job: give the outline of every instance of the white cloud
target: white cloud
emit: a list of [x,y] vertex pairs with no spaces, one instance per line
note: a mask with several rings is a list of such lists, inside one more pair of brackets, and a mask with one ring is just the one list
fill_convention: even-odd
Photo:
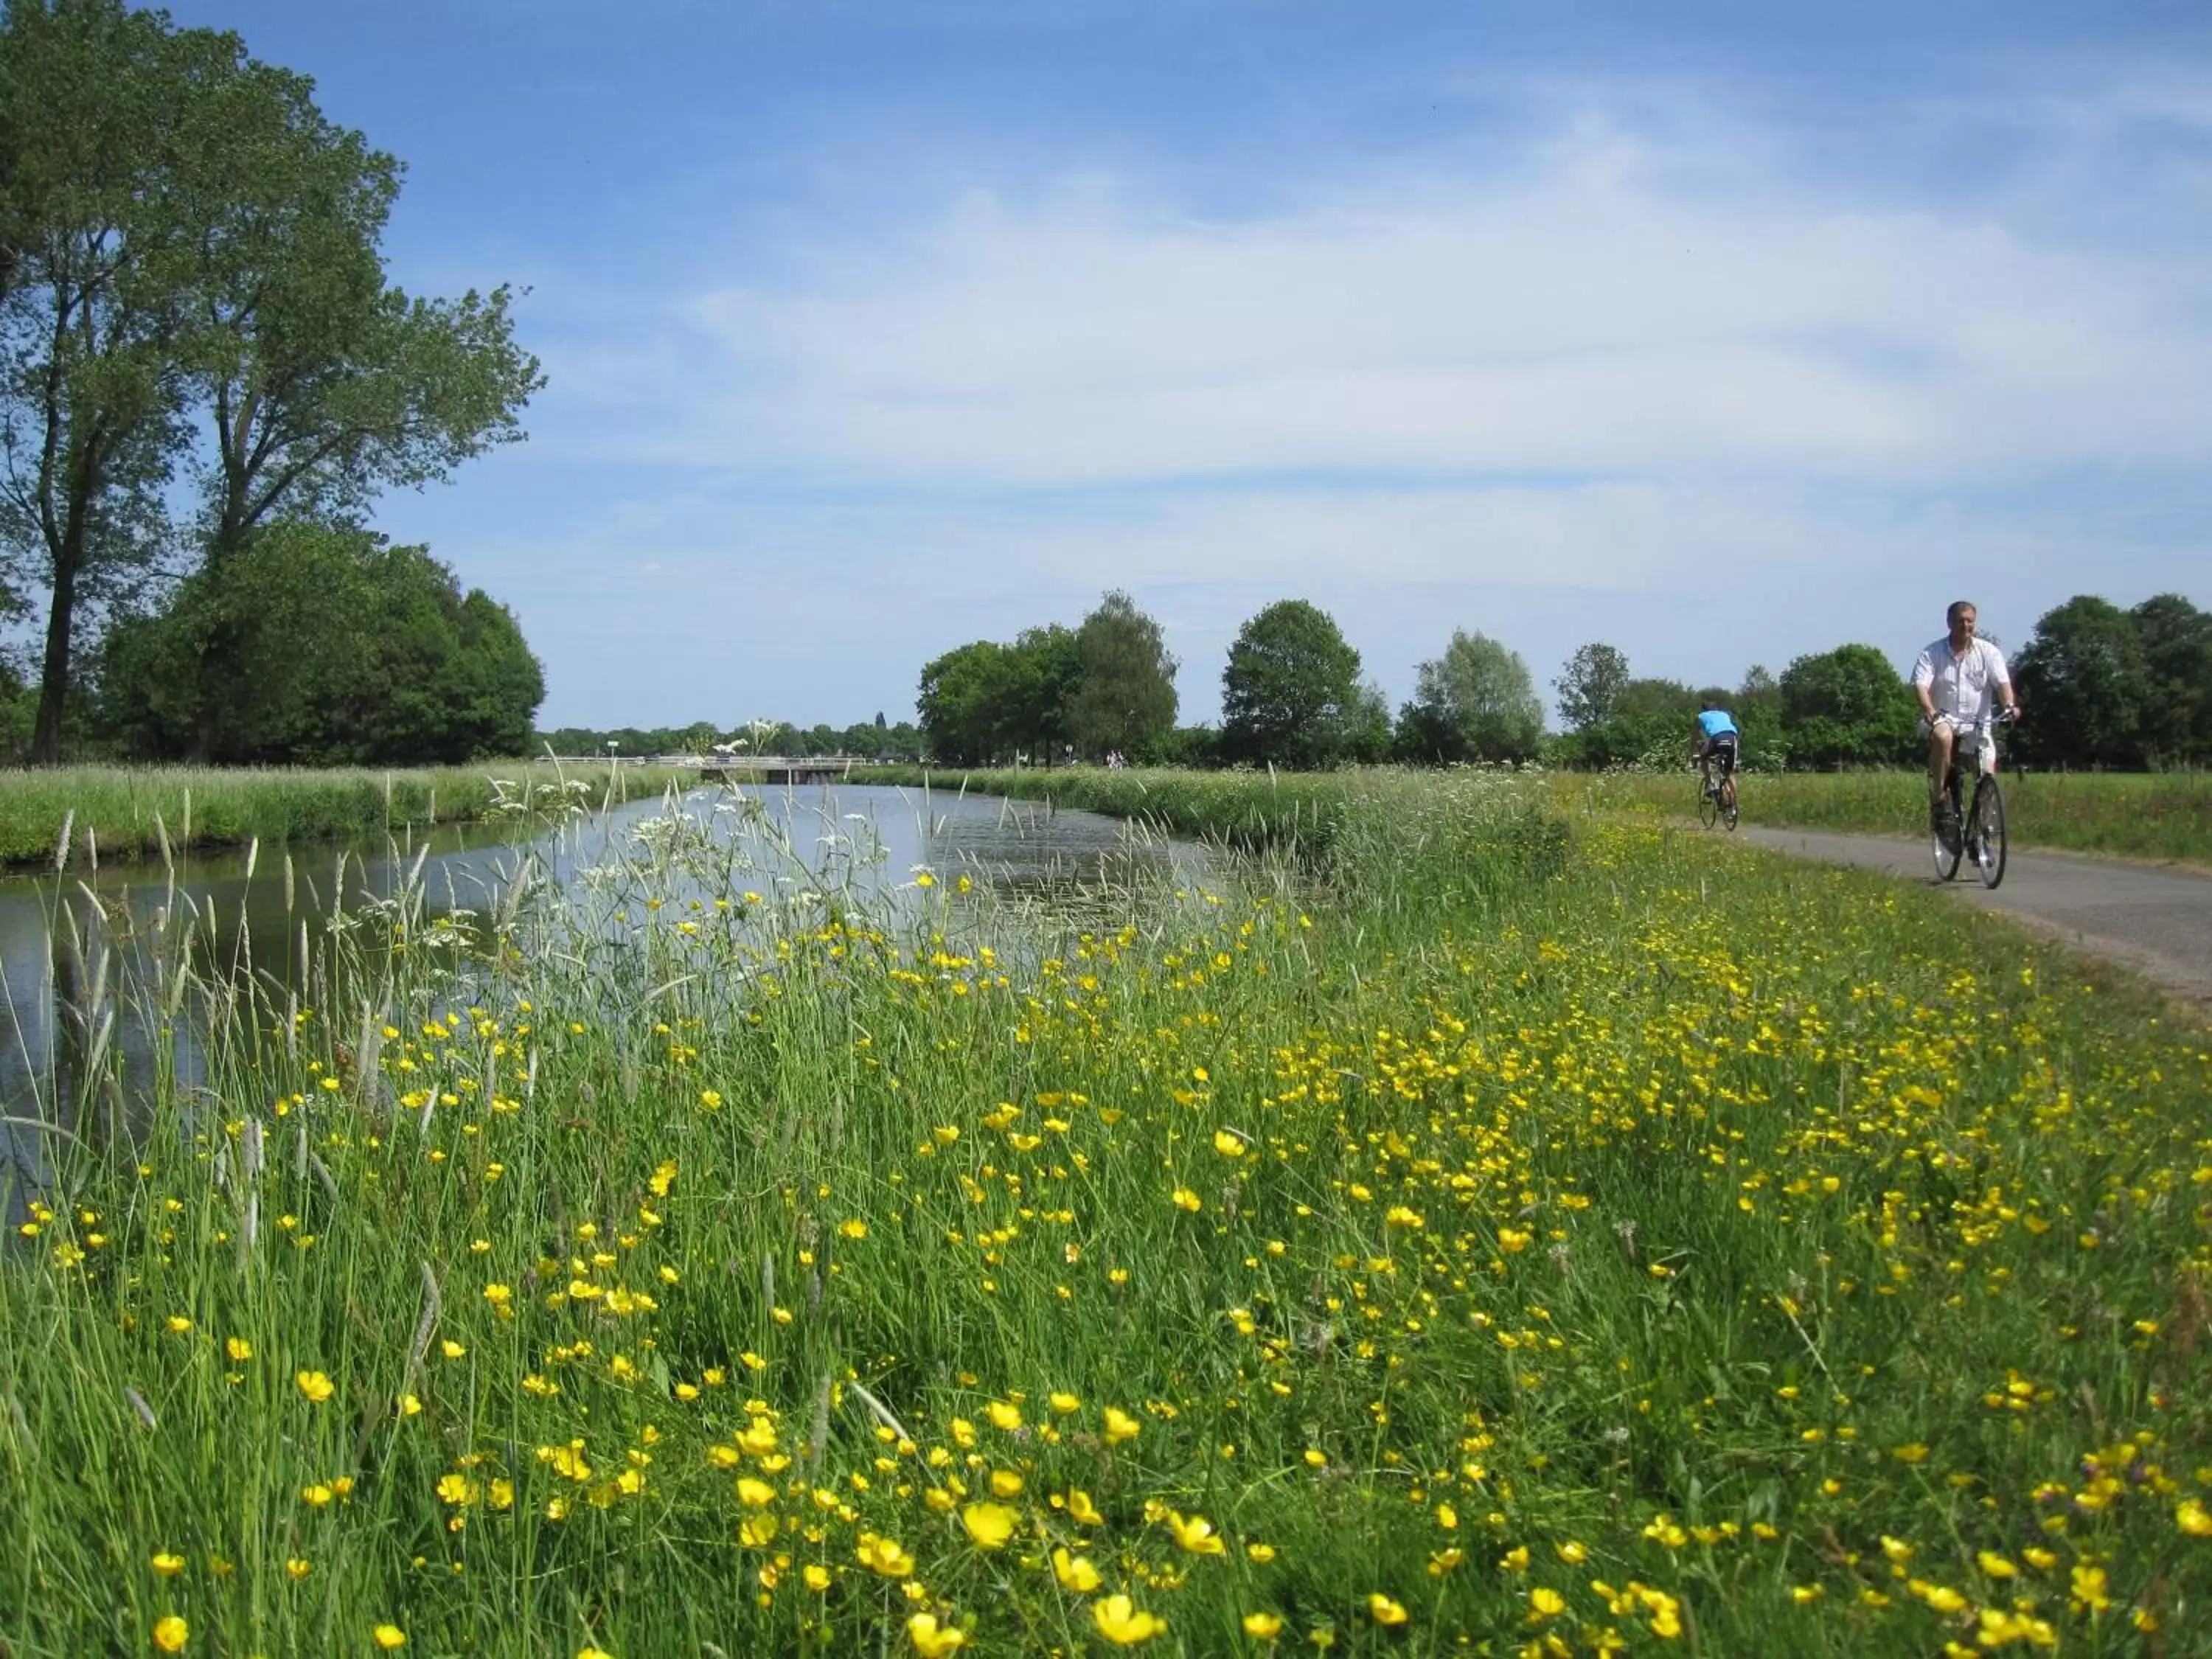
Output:
[[[1337,614],[1395,697],[1455,627],[1485,628],[1525,651],[1540,677],[1583,639],[1611,638],[1647,670],[1717,682],[1853,637],[1909,654],[1961,590],[2015,643],[2045,608],[2085,588],[2127,602],[2167,587],[2212,602],[2203,507],[2212,434],[2212,222],[2166,206],[2203,200],[2206,176],[2191,142],[2145,149],[2144,125],[2197,125],[2204,82],[2137,78],[2107,96],[1917,114],[1926,125],[2045,123],[1998,184],[1850,183],[1791,153],[1792,132],[1699,109],[1632,132],[1582,99],[1508,165],[1492,145],[1477,167],[1438,153],[1358,179],[1270,187],[1297,209],[1239,219],[1192,217],[1129,179],[966,195],[897,228],[871,222],[766,254],[781,274],[592,313],[544,348],[553,383],[522,467],[559,498],[614,480],[561,534],[499,548],[573,635],[552,646],[561,718],[684,718],[707,704],[829,711],[905,707],[919,663],[955,643],[1079,616],[1105,586],[1127,586],[1170,627],[1191,715],[1208,715],[1221,654],[1239,621],[1275,598],[1307,596]],[[1891,154],[1951,154],[1934,133],[1914,131]]]
[[1181,219],[1090,183],[1020,208],[978,192],[919,235],[870,237],[823,257],[805,290],[722,289],[690,304],[701,342],[684,418],[662,433],[659,453],[694,461],[912,483],[1042,488],[1309,469],[1379,474],[1622,473],[1663,477],[1800,477],[1900,480],[2004,476],[2048,466],[2188,466],[2212,451],[2212,324],[2203,307],[2203,250],[2083,251],[2035,243],[1988,219],[1794,194],[1764,144],[1688,150],[1585,120],[1528,154],[1523,172],[1464,184],[1391,179],[1318,193],[1303,211],[1238,223]]

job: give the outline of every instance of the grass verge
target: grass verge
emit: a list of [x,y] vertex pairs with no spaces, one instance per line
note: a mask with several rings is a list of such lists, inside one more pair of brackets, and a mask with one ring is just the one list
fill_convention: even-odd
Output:
[[198,848],[332,839],[492,817],[505,804],[574,781],[592,802],[657,795],[673,779],[696,775],[643,767],[565,771],[544,762],[517,762],[459,767],[386,770],[83,766],[0,775],[0,866],[26,866],[66,860],[154,859]]
[[[2145,1021],[2035,941],[1916,893],[1653,826],[1559,823],[1512,786],[1445,778],[1334,782],[1311,831],[1217,890],[1128,894],[1126,920],[1058,938],[922,872],[914,924],[888,925],[791,876],[790,851],[652,825],[630,866],[574,894],[465,920],[475,973],[419,946],[354,962],[326,1008],[241,1010],[205,1087],[167,1086],[135,1147],[70,1152],[0,1296],[0,1626],[26,1654],[189,1644],[222,1651],[800,1652],[1249,1651],[1273,1642],[1360,1652],[1900,1654],[2063,1644],[2081,1654],[2186,1650],[2212,1596],[2207,1120],[2212,1067],[2202,1036]],[[1211,828],[1281,822],[1280,790],[1227,779]]]
[[[2014,846],[2212,865],[2212,774],[2073,774],[2007,772],[2003,777],[2009,834]],[[1915,834],[1925,829],[1926,781],[1918,771],[1869,771],[1838,774],[1744,775],[1740,781],[1740,810],[1744,823],[1881,835]],[[1553,783],[1567,798],[1595,801],[1612,810],[1687,818],[1696,809],[1695,778],[1686,771],[1678,775],[1561,775]]]

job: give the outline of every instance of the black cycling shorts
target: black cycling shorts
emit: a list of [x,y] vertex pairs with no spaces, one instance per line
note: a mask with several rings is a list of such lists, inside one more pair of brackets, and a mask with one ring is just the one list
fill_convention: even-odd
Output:
[[1720,764],[1724,775],[1735,769],[1738,753],[1738,735],[1735,733],[1723,733],[1707,740],[1707,756]]

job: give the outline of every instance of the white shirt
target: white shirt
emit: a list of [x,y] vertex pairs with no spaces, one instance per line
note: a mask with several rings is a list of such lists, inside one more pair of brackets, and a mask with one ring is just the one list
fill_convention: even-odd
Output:
[[1915,688],[1928,688],[1936,713],[1969,724],[1978,721],[1989,708],[1992,687],[2009,687],[2009,676],[2003,655],[1994,644],[1978,637],[1970,641],[1964,653],[1953,654],[1948,635],[1930,644],[1918,655],[1911,677]]

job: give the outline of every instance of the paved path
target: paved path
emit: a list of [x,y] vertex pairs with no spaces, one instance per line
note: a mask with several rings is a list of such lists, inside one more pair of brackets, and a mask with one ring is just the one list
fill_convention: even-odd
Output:
[[[1949,888],[1961,902],[1998,909],[2052,931],[2081,948],[2124,963],[2170,990],[2203,1006],[2212,1006],[2212,876],[2136,866],[2082,856],[2013,850],[2002,887],[1985,890],[1966,864]],[[1936,884],[1927,842],[1744,825],[1736,835],[1755,843],[1816,860],[1881,870],[1927,884]]]

